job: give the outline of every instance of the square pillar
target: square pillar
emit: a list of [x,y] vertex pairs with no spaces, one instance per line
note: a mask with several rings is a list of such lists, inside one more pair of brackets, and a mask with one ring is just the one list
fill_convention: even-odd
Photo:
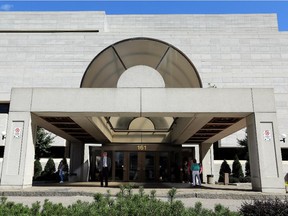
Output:
[[278,133],[277,124],[277,118],[276,113],[273,112],[269,113],[255,113],[248,116],[246,120],[247,124],[248,144],[251,175],[252,189],[256,191],[281,193],[285,193],[285,187],[283,174],[282,169],[282,161],[279,137]]
[[86,178],[82,175],[84,175],[84,143],[80,142],[70,142],[70,173],[74,173],[77,174],[77,181],[86,181]]
[[34,173],[34,161],[35,151],[36,129],[36,125],[32,123],[32,118],[30,112],[10,112],[9,114],[7,131],[3,162],[2,168],[1,179],[1,187],[18,187],[22,188],[27,187],[31,187]]
[[201,161],[203,168],[203,174],[202,172],[203,178],[204,183],[207,176],[208,175],[214,175],[214,157],[213,144],[209,143],[204,143],[200,144],[200,155]]

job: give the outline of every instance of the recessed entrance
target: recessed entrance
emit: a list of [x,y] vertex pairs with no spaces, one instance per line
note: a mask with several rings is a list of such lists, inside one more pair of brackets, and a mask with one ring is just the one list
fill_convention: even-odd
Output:
[[[179,182],[183,180],[181,174],[181,168],[185,161],[195,157],[195,151],[194,147],[186,148],[182,148],[178,146],[173,148],[162,145],[151,145],[136,145],[126,144],[124,149],[121,150],[120,145],[107,148],[107,146],[103,147],[108,152],[108,156],[112,159],[112,168],[109,175],[111,181],[140,182]],[[90,181],[98,181],[99,179],[98,162],[100,158],[102,147],[90,147],[90,160],[92,161],[90,169]],[[111,150],[111,148],[115,149],[117,150]]]
[[[161,167],[165,168],[168,178],[168,167],[170,159],[168,152],[115,152],[115,180],[123,181],[140,182],[153,182],[158,181],[164,177],[161,176],[165,173],[159,168]],[[160,157],[161,154],[161,159]]]

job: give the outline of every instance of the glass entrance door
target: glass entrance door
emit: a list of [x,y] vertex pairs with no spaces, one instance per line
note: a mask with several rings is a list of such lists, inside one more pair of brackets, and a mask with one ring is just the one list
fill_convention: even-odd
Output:
[[116,181],[146,182],[167,181],[169,174],[168,172],[169,168],[169,156],[168,152],[115,152],[114,156],[115,178]]
[[155,159],[155,152],[148,152],[144,153],[145,155],[145,177],[144,181],[147,182],[152,182],[156,180],[155,178],[156,174]]
[[129,152],[129,181],[138,181],[139,179],[139,160],[138,153],[136,152]]
[[155,152],[129,152],[129,181],[146,182],[152,182],[156,180],[155,176],[156,176],[155,156]]
[[115,163],[114,161],[115,169],[115,180],[118,181],[123,181],[124,179],[124,152],[115,152]]

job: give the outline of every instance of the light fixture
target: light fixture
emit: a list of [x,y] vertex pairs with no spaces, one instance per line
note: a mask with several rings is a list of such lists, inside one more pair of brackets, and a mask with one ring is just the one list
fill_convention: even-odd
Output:
[[285,143],[287,135],[285,134],[281,134],[282,139],[279,141]]
[[2,133],[2,139],[3,141],[6,137],[6,131],[2,131],[1,135]]

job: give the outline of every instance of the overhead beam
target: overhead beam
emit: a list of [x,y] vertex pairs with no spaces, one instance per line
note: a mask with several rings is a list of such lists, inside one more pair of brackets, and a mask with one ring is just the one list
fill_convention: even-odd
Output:
[[[195,88],[191,89],[183,88],[123,88],[107,89],[103,88],[93,89],[52,89],[32,88],[32,94],[31,103],[27,104],[29,111],[36,112],[42,115],[48,115],[52,112],[57,115],[63,116],[67,113],[71,115],[102,116],[113,116],[136,117],[142,116],[149,117],[157,116],[166,117],[191,117],[195,113],[209,113],[213,114],[222,113],[250,113],[254,111],[252,94],[254,90],[250,89],[201,89]],[[23,110],[22,105],[16,101],[24,101],[20,98],[16,98],[19,94],[22,98],[21,89],[13,89],[14,93],[11,95],[15,97],[11,105],[12,111]],[[262,111],[271,110],[270,107],[265,106],[256,108]]]
[[74,116],[70,118],[76,123],[83,129],[87,132],[98,141],[102,143],[104,143],[111,142],[112,138],[110,133],[106,133],[101,130],[98,126],[99,124],[98,125],[93,122],[91,118],[84,117],[80,116],[76,117]]
[[79,140],[68,134],[62,130],[57,127],[46,121],[40,117],[34,114],[32,114],[33,118],[33,121],[39,126],[51,132],[56,135],[61,137],[69,141],[79,142]]
[[182,144],[186,142],[190,137],[198,131],[214,117],[210,115],[204,115],[198,114],[200,115],[196,115],[192,118],[178,118],[176,124],[175,123],[172,132],[171,130],[170,136],[171,142],[177,144]]
[[213,143],[226,137],[240,130],[245,127],[246,127],[246,118],[244,118],[239,121],[235,123],[226,129],[218,133],[214,136],[206,140],[204,143]]

